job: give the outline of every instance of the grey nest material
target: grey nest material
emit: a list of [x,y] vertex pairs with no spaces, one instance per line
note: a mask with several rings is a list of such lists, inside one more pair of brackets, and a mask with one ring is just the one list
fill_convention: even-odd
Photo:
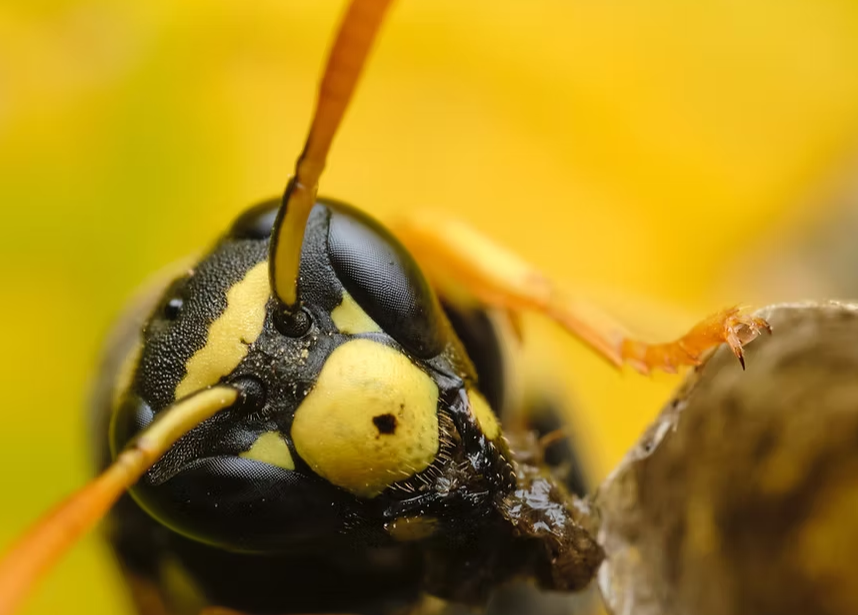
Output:
[[745,372],[725,346],[717,350],[704,364],[692,371],[662,413],[594,496],[598,540],[608,555],[597,580],[608,608],[616,615],[791,615],[858,613],[858,304],[830,302],[770,306],[756,313],[770,321],[775,333],[748,345]]

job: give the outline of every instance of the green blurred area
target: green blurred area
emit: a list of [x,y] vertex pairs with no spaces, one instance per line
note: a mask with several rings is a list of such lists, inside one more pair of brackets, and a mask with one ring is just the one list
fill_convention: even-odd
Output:
[[[593,2],[589,0],[401,1],[394,9],[332,154],[322,190],[385,217],[404,210],[429,207],[453,210],[561,279],[603,298],[637,328],[670,336],[720,305],[760,296],[738,282],[743,251],[763,237],[785,236],[821,213],[802,204],[837,174],[853,152],[858,122],[858,4],[850,0],[733,0]],[[40,512],[89,476],[85,402],[103,338],[126,299],[148,275],[175,259],[206,246],[243,206],[281,191],[305,135],[320,66],[342,3],[329,0],[74,2],[7,0],[0,5],[0,377],[4,393],[0,421],[6,444],[0,451],[0,545],[6,544]],[[592,467],[601,477],[614,465],[677,382],[668,376],[651,380],[615,373],[552,326],[531,321],[528,355],[548,364],[578,401],[573,417]],[[126,608],[105,552],[93,538],[64,561],[28,607],[27,613],[116,613]]]

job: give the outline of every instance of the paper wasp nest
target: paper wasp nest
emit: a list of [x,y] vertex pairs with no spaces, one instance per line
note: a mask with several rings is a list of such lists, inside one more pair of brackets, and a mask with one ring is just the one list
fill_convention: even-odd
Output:
[[594,501],[600,514],[599,539],[609,558],[600,571],[599,584],[608,606],[615,615],[768,615],[858,613],[858,334],[858,303],[775,305],[758,313],[771,323],[775,334],[761,338],[747,348],[747,370],[744,374],[729,350],[722,347],[703,365],[691,373],[658,418],[599,491]]

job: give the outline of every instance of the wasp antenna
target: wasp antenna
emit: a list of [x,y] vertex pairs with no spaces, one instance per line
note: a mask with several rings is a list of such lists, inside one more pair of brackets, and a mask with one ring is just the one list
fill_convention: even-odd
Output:
[[240,392],[234,388],[219,386],[189,396],[161,412],[155,421],[127,446],[103,473],[61,503],[34,525],[0,561],[0,615],[12,615],[33,587],[66,551],[72,545],[101,519],[120,496],[140,478],[180,437],[217,412],[234,404]]
[[391,0],[353,0],[343,19],[329,56],[320,86],[318,98],[309,134],[304,148],[296,164],[295,173],[288,183],[274,227],[270,251],[270,274],[272,289],[287,313],[295,313],[298,302],[298,279],[301,251],[305,226],[316,197],[320,175],[324,169],[331,144],[354,91],[369,52]]

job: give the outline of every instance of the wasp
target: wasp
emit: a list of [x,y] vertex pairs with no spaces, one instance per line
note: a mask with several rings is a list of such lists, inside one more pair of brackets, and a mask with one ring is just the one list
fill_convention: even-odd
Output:
[[535,312],[553,320],[615,366],[627,363],[642,372],[699,364],[704,353],[725,342],[743,362],[743,347],[769,325],[732,308],[708,317],[675,342],[653,345],[636,339],[522,259],[465,224],[438,214],[410,215],[389,229],[355,206],[317,194],[328,154],[390,1],[354,0],[348,7],[328,59],[307,141],[282,197],[253,206],[240,215],[206,254],[131,308],[109,348],[94,407],[101,474],[26,534],[0,564],[0,614],[12,613],[34,583],[80,535],[109,513],[106,533],[141,615],[215,613],[407,613],[441,604],[483,607],[497,589],[522,579],[550,592],[574,592],[588,587],[604,556],[588,528],[587,505],[573,493],[583,490],[572,450],[551,436],[564,428],[559,412],[526,403],[508,386],[516,378],[502,348],[522,312]]

